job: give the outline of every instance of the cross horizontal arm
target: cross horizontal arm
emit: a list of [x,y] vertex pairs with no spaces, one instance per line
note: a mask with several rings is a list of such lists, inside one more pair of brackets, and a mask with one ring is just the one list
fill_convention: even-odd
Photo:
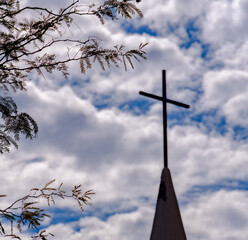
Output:
[[166,102],[179,106],[183,107],[184,108],[190,108],[190,105],[185,104],[183,103],[168,99],[166,99]]
[[141,91],[140,90],[139,94],[144,96],[152,98],[158,100],[163,101],[163,98],[155,95],[151,94]]
[[161,97],[151,94],[141,91],[140,90],[139,94],[144,96],[152,98],[160,101],[164,101],[164,100],[169,103],[182,107],[186,108],[190,108],[190,105],[189,105],[179,102],[169,99],[163,99],[163,97]]

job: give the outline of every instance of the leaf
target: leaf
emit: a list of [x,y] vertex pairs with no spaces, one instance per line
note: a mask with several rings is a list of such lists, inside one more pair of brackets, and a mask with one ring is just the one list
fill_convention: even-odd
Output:
[[22,230],[19,220],[17,226],[17,227],[20,233]]
[[43,189],[46,189],[47,187],[48,186],[57,180],[55,179],[52,180],[45,185]]
[[94,194],[96,193],[92,191],[94,190],[88,190],[84,193],[87,195]]
[[125,55],[129,62],[132,68],[134,69],[134,66],[131,59],[129,55],[127,55],[129,54]]
[[127,71],[127,67],[125,59],[125,56],[123,54],[123,60],[125,71]]
[[96,58],[100,65],[103,70],[105,70],[104,64],[100,56],[98,55],[96,55]]
[[87,67],[89,70],[92,66],[90,62],[90,61],[89,57],[86,57],[85,59],[87,66]]
[[58,188],[58,190],[60,190],[63,184],[64,183],[61,183]]
[[139,47],[139,49],[143,49],[144,47],[148,45],[148,42],[144,44],[141,43]]
[[82,57],[80,60],[80,65],[81,73],[85,74],[85,71],[84,60]]
[[27,202],[29,203],[24,203],[23,205],[23,209],[24,209],[30,206],[38,203],[39,202]]

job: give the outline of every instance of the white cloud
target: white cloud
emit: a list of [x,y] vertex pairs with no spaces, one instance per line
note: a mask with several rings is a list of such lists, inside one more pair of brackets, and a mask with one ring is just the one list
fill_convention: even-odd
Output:
[[215,133],[209,134],[203,130],[200,130],[194,127],[183,127],[177,126],[170,131],[169,140],[170,138],[169,149],[170,165],[173,173],[177,192],[181,194],[185,193],[195,186],[205,187],[224,182],[227,180],[247,180],[247,174],[245,168],[247,164],[247,152],[246,150],[247,144],[242,142],[236,143],[230,138],[221,136]]
[[248,99],[247,94],[243,93],[245,94],[240,94],[229,101],[228,102],[225,107],[224,109],[224,113],[226,114],[228,122],[235,125],[242,126],[246,127],[247,126],[248,108],[247,110],[248,103]]
[[[66,225],[62,224],[53,226],[48,230],[55,234],[55,239],[62,239],[60,240],[68,239],[77,240],[83,238],[87,240],[100,240],[114,239],[127,240],[144,239],[149,237],[152,220],[150,216],[152,213],[151,208],[143,207],[135,211],[129,213],[125,213],[117,214],[110,216],[107,221],[103,221],[95,217],[89,217],[83,218],[79,221],[71,224]],[[75,227],[80,228],[79,232],[74,230]]]
[[[247,110],[247,76],[246,5],[246,1],[191,1],[171,0],[169,1],[157,1],[155,5],[150,1],[144,1],[139,5],[145,14],[145,19],[135,21],[136,26],[147,24],[151,30],[157,30],[158,36],[150,36],[146,34],[127,34],[120,26],[121,22],[108,22],[102,26],[97,19],[89,18],[77,22],[82,30],[76,30],[74,38],[95,35],[102,37],[104,46],[110,46],[122,42],[128,49],[137,47],[140,42],[150,42],[146,48],[148,60],[135,64],[135,69],[124,72],[123,68],[101,71],[99,65],[81,76],[78,65],[72,63],[70,80],[66,81],[56,74],[51,75],[44,79],[33,75],[33,83],[28,84],[28,92],[15,95],[22,111],[28,111],[37,121],[40,128],[38,139],[31,142],[22,140],[20,144],[20,150],[2,156],[0,172],[1,192],[9,195],[7,202],[25,194],[29,188],[43,185],[53,178],[64,182],[66,190],[75,184],[83,183],[86,189],[95,189],[94,207],[89,210],[92,215],[72,223],[62,223],[51,227],[51,231],[56,235],[55,239],[113,239],[128,240],[149,238],[152,222],[162,166],[162,138],[161,103],[154,103],[145,115],[136,115],[131,111],[118,109],[120,105],[145,98],[137,94],[141,90],[161,95],[161,69],[167,69],[168,91],[169,98],[191,104],[191,113],[182,119],[183,126],[175,125],[168,130],[169,150],[169,163],[176,192],[179,200],[186,231],[190,239],[213,240],[243,240],[247,235],[245,228],[247,216],[243,211],[247,197],[246,191],[238,191],[240,181],[247,182],[247,140],[234,140],[232,127],[237,125],[246,128]],[[217,114],[205,118],[213,122],[225,116],[227,124],[227,133],[223,135],[217,130],[207,131],[204,124],[191,121],[189,117],[208,112],[217,110]],[[191,21],[195,21],[197,41],[188,48],[180,48],[180,44],[189,40],[185,25]],[[205,42],[210,44],[210,59],[201,58],[202,46]],[[77,206],[67,201],[63,202],[58,201],[57,207],[67,207],[75,211]],[[222,187],[230,188],[230,184],[236,184],[237,191],[218,190]],[[175,114],[182,110],[169,106],[169,114]],[[174,27],[173,32],[168,29],[169,23]],[[105,108],[99,109],[95,106],[105,104]],[[108,218],[103,220],[102,215],[112,215]],[[60,48],[52,50],[60,52]],[[49,2],[43,4],[55,4]]]
[[248,89],[248,77],[247,72],[242,71],[238,70],[223,70],[221,71],[209,71],[204,77],[203,84],[203,88],[204,92],[198,104],[198,111],[202,112],[206,112],[210,110],[218,110],[218,114],[225,117],[228,123],[235,125],[246,126],[247,111],[246,108],[247,104],[247,100],[246,93]]
[[223,190],[213,193],[203,194],[200,198],[193,202],[184,210],[183,215],[187,220],[185,222],[185,226],[188,231],[188,238],[193,240],[199,239],[206,240],[210,239],[223,240],[245,240],[248,234],[246,226],[247,226],[248,218],[247,212],[243,210],[246,209],[247,196],[247,192],[233,191],[228,191]]
[[[246,212],[247,193],[239,191],[229,191],[222,190],[211,193],[204,193],[199,199],[194,199],[185,207],[181,209],[183,221],[186,231],[187,237],[193,240],[201,239],[206,240],[211,239],[224,240],[245,240],[247,236],[247,228],[248,216]],[[148,239],[150,235],[154,211],[151,207],[141,207],[136,210],[126,213],[119,213],[109,216],[106,220],[102,220],[96,217],[85,217],[77,221],[65,224],[62,223],[54,225],[48,228],[48,231],[56,235],[53,239],[71,239],[76,240],[84,238],[85,240],[116,239],[124,240],[131,239]]]
[[[4,157],[6,162],[1,169],[6,174],[1,174],[5,188],[1,189],[14,199],[26,192],[28,188],[42,185],[53,178],[65,182],[66,188],[75,184],[84,183],[86,189],[94,189],[97,193],[94,199],[95,206],[103,212],[112,213],[118,209],[124,211],[131,208],[154,203],[156,198],[162,165],[162,138],[161,119],[152,114],[160,112],[152,110],[145,116],[134,116],[130,113],[121,111],[115,108],[97,110],[89,101],[78,98],[68,86],[56,91],[41,91],[36,86],[31,84],[29,90],[22,99],[29,111],[39,122],[41,128],[39,138],[31,142],[21,142],[21,150]],[[204,130],[186,126],[176,126],[169,130],[169,161],[176,190],[179,200],[186,200],[189,205],[190,194],[184,195],[195,186],[213,185],[231,177],[231,180],[246,179],[247,150],[246,145],[233,142],[232,138],[222,137],[217,134],[210,136]],[[106,238],[110,236],[124,236],[123,229],[130,229],[124,224],[132,219],[123,220],[125,216],[120,216],[120,228],[115,233],[108,229],[113,223],[94,218],[96,222],[94,226],[98,231],[90,231],[91,227],[82,228],[83,235],[87,235],[90,239],[105,234]],[[56,206],[63,207],[68,206],[75,210],[75,206],[68,202],[60,203]],[[154,213],[151,210],[145,222],[149,227]],[[77,239],[81,234],[72,232],[68,224],[68,233]],[[134,236],[144,236],[137,230]],[[147,197],[148,203],[139,200]],[[111,210],[111,205],[118,206]],[[51,228],[59,229],[60,225]],[[127,231],[125,236],[131,237]],[[139,215],[141,210],[134,213]],[[37,159],[36,163],[31,159]],[[56,236],[59,230],[55,230]],[[192,229],[192,235],[196,234]]]
[[246,24],[247,20],[247,16],[246,12],[248,6],[246,1],[242,0],[238,0],[232,1],[225,0],[223,1],[212,1],[209,9],[206,15],[206,19],[203,24],[203,36],[205,40],[217,45],[220,46],[224,43],[233,41],[238,42],[242,41],[246,38],[247,34],[247,26]]

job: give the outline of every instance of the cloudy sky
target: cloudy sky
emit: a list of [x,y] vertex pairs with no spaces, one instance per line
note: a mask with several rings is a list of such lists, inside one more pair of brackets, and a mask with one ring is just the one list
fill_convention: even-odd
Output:
[[[112,239],[126,240],[149,239],[151,230],[163,161],[163,151],[161,103],[138,95],[139,90],[161,95],[161,82],[162,68],[167,70],[167,94],[169,98],[189,104],[191,108],[187,110],[174,106],[168,106],[168,129],[169,163],[187,237],[191,240],[247,240],[248,232],[248,131],[247,121],[248,115],[248,0],[167,0],[143,1],[138,5],[144,14],[143,20],[137,16],[131,21],[121,19],[115,22],[107,21],[103,26],[95,17],[85,17],[77,20],[78,27],[74,26],[73,38],[85,39],[89,36],[96,36],[101,38],[106,46],[125,44],[127,49],[135,48],[141,43],[149,43],[145,49],[147,53],[147,60],[141,63],[135,62],[135,69],[113,68],[103,72],[97,64],[83,76],[80,72],[79,65],[74,63],[70,67],[71,74],[68,81],[56,73],[45,77],[34,75],[28,85],[28,91],[24,93],[17,93],[14,98],[19,104],[21,111],[25,111],[35,118],[40,128],[38,138],[33,141],[21,140],[19,149],[1,156],[1,194],[9,194],[9,202],[27,193],[29,188],[42,186],[54,178],[68,189],[76,184],[82,183],[85,190],[92,189],[96,192],[92,207],[86,207],[85,213],[81,214],[76,204],[64,200],[51,209],[53,218],[49,223],[49,230],[56,235],[53,239],[68,240],[107,240]],[[45,6],[54,9],[66,6],[70,0],[42,1]],[[82,5],[93,3],[81,0]],[[39,5],[41,1],[32,1]]]

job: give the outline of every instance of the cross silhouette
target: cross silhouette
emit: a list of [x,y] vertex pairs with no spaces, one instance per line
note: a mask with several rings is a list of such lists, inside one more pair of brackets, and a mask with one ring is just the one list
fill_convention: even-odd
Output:
[[190,108],[190,106],[186,104],[169,99],[166,96],[166,71],[164,70],[162,70],[162,97],[158,96],[148,93],[140,91],[139,94],[147,97],[152,98],[157,100],[162,101],[163,105],[163,128],[164,154],[164,167],[167,168],[168,168],[168,159],[167,140],[167,102],[178,106],[186,108]]

